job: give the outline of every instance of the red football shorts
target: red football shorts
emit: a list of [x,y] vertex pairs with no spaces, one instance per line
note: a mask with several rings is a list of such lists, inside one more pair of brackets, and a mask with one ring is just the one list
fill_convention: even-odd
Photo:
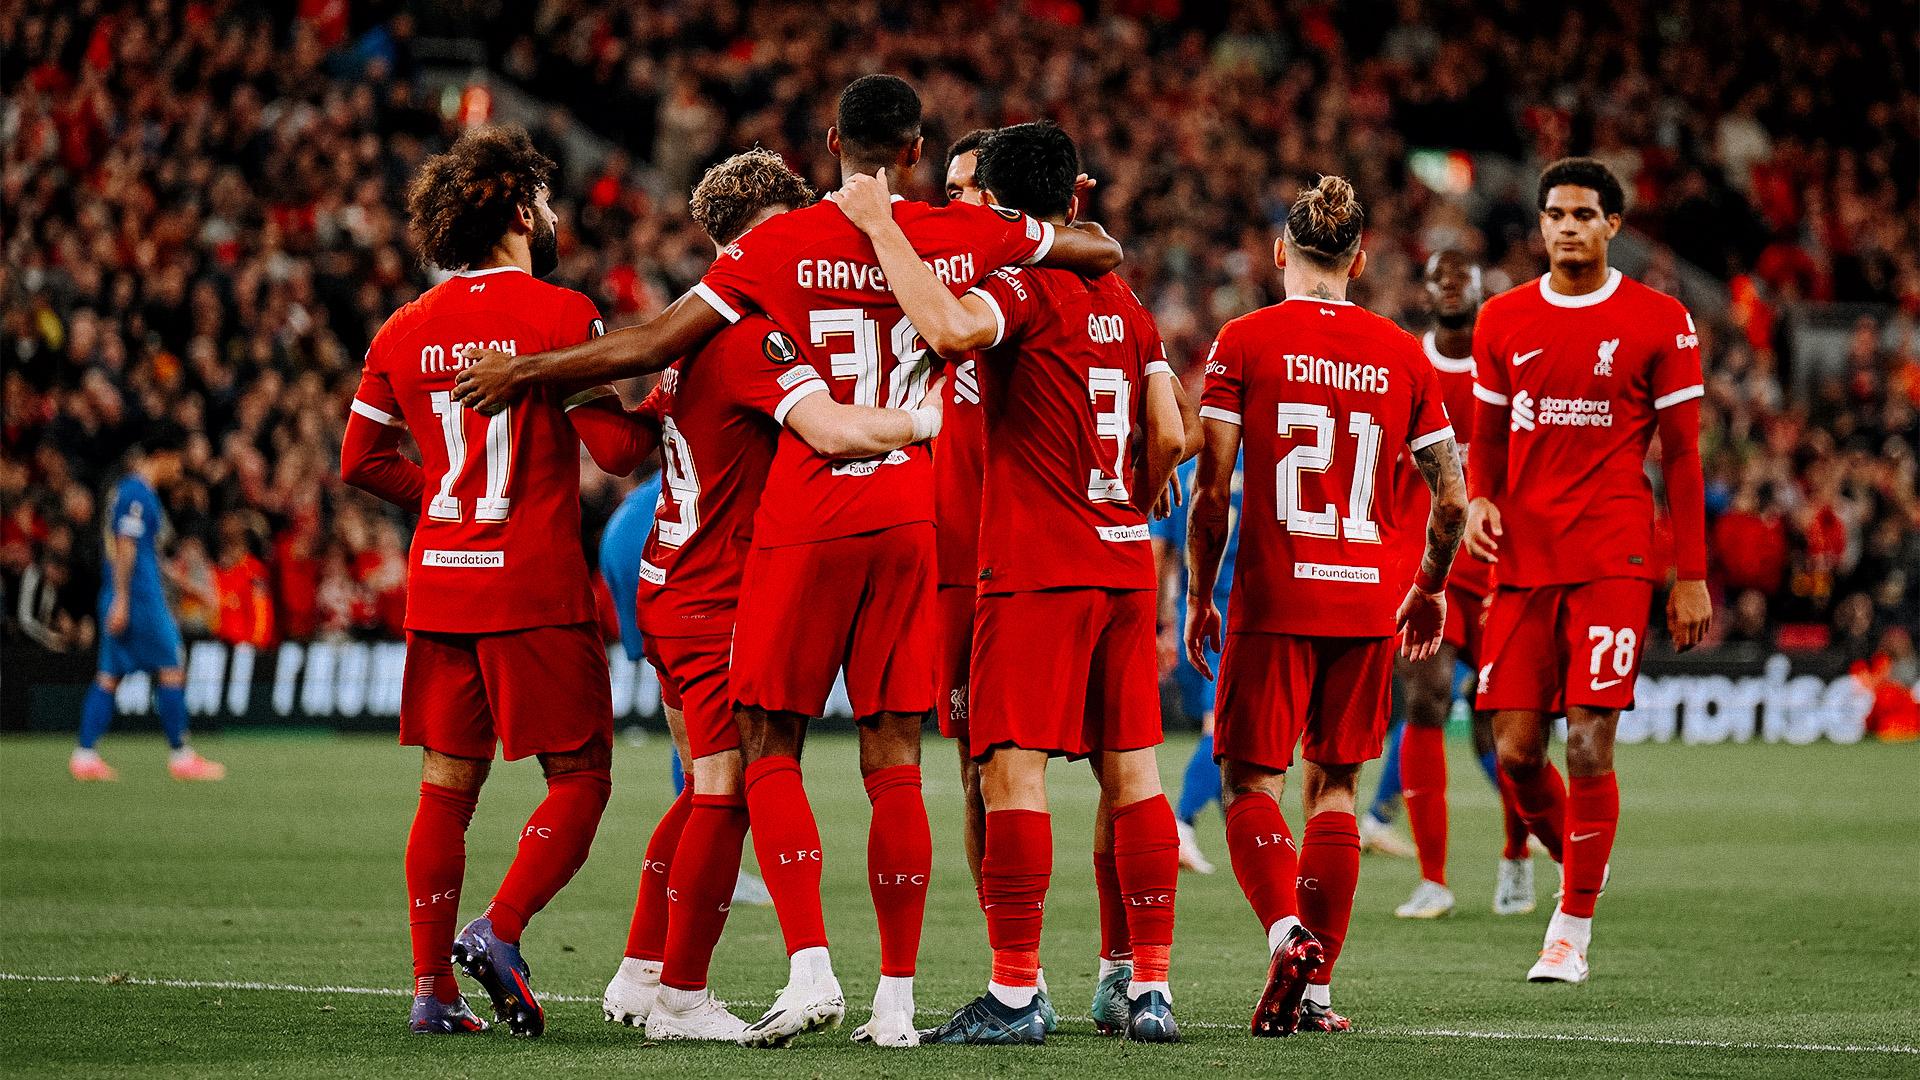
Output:
[[947,738],[965,740],[968,736],[970,676],[977,594],[975,586],[942,586],[938,588],[936,601],[939,619],[937,702],[936,706],[941,734]]
[[1153,747],[1163,742],[1155,652],[1156,605],[1154,591],[1076,588],[984,596],[979,599],[973,639],[969,729],[969,752],[979,760],[1001,745],[1078,758],[1100,751],[1117,752]]
[[729,674],[732,639],[730,634],[689,637],[645,637],[644,650],[659,676],[664,704],[683,713],[690,750],[694,759],[739,748],[739,732],[734,720]]
[[497,738],[508,761],[539,754],[572,752],[596,740],[612,741],[611,680],[604,646],[595,624],[584,623],[483,634],[458,634],[422,631],[408,631],[400,714],[400,743],[463,758],[492,759]]
[[1471,666],[1477,666],[1483,644],[1485,620],[1489,599],[1484,595],[1466,591],[1449,584],[1446,590],[1448,609],[1443,634],[1443,641],[1455,649],[1459,659]]
[[836,676],[844,666],[849,699],[856,719],[865,720],[881,712],[924,713],[934,708],[937,631],[935,616],[935,545],[933,524],[921,522],[829,541],[751,550],[747,559],[737,612],[732,665],[733,698],[744,705],[811,716],[822,715]]
[[1395,638],[1320,637],[1256,632],[1228,634],[1222,654],[1215,738],[1215,756],[1283,771],[1292,765],[1295,745],[1303,741],[1302,757],[1322,765],[1354,765],[1379,757],[1389,727]]
[[1492,599],[1486,625],[1476,707],[1481,710],[1523,710],[1562,715],[1570,705],[1620,710],[1631,707],[1654,585],[1645,579],[1614,577],[1576,584],[1526,588],[1497,588]]

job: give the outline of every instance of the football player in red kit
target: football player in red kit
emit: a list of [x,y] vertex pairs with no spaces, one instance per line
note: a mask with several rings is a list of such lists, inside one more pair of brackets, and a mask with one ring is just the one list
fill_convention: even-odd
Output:
[[[731,676],[746,763],[745,786],[757,858],[782,925],[790,960],[789,985],[743,1038],[752,1045],[780,1046],[806,1030],[839,1022],[846,1006],[829,958],[820,897],[820,836],[800,778],[799,759],[808,720],[821,712],[841,667],[860,732],[862,774],[873,808],[867,867],[880,930],[881,973],[872,1021],[855,1030],[855,1039],[893,1046],[916,1046],[912,985],[931,866],[931,836],[920,791],[919,728],[935,703],[935,567],[932,469],[924,447],[912,446],[852,463],[826,459],[788,433],[781,438],[758,513],[736,621]],[[912,323],[901,313],[865,236],[831,205],[777,214],[729,245],[701,282],[652,321],[579,346],[538,356],[490,355],[461,374],[461,400],[485,411],[510,401],[527,387],[655,371],[750,312],[761,312],[796,335],[801,356],[825,377],[836,400],[869,406],[917,403],[929,375]],[[1105,273],[1120,262],[1120,246],[1095,226],[1059,229],[1015,211],[953,203],[941,208],[903,200],[895,212],[949,289],[962,292],[1002,265],[1042,262],[1091,273]],[[909,174],[921,152],[919,97],[904,81],[869,74],[844,90],[827,143],[847,176],[890,168]]]
[[[1493,711],[1500,764],[1533,831],[1553,847],[1564,868],[1563,893],[1529,980],[1584,982],[1595,902],[1604,885],[1620,807],[1612,751],[1619,712],[1631,705],[1656,581],[1666,575],[1653,548],[1654,498],[1643,465],[1657,430],[1678,573],[1667,604],[1668,629],[1677,648],[1686,651],[1702,639],[1712,618],[1706,575],[1704,484],[1698,444],[1702,371],[1696,326],[1680,302],[1626,277],[1608,264],[1608,243],[1620,227],[1624,196],[1617,178],[1598,160],[1571,157],[1550,165],[1538,182],[1539,222],[1549,259],[1550,273],[1487,301],[1474,335],[1476,418],[1468,551],[1495,563],[1498,579],[1485,630],[1477,708]],[[1546,757],[1548,722],[1566,715],[1568,783]]]
[[[1456,660],[1477,671],[1484,612],[1493,579],[1490,563],[1462,555],[1455,559],[1447,583],[1448,615],[1443,643],[1433,658],[1418,662],[1401,660],[1396,664],[1406,692],[1406,722],[1400,754],[1402,784],[1422,879],[1396,913],[1400,918],[1433,919],[1451,914],[1455,901],[1446,876],[1448,841],[1448,777],[1444,729],[1456,686]],[[1457,249],[1433,253],[1422,275],[1435,324],[1422,338],[1423,349],[1438,379],[1461,453],[1463,468],[1471,472],[1468,449],[1474,412],[1471,344],[1475,316],[1483,300],[1480,268]],[[1522,914],[1533,909],[1532,865],[1528,854],[1526,826],[1513,805],[1509,788],[1498,781],[1507,839],[1499,865],[1493,908],[1497,914]],[[1422,525],[1428,516],[1430,495],[1417,470],[1401,469],[1391,510],[1399,517],[1406,577],[1410,579],[1422,553]],[[1483,746],[1483,762],[1492,762],[1491,716],[1474,714],[1475,746]]]
[[[449,956],[489,992],[497,1015],[518,1035],[539,1035],[545,1022],[518,948],[524,925],[556,895],[584,861],[609,794],[612,717],[609,675],[579,536],[579,449],[582,442],[609,472],[629,473],[653,447],[652,432],[629,417],[603,387],[567,396],[546,388],[489,417],[463,408],[450,395],[455,375],[482,346],[515,354],[570,345],[600,332],[600,319],[586,296],[539,281],[558,261],[545,183],[552,167],[517,127],[474,131],[425,164],[409,191],[410,229],[424,256],[455,274],[394,314],[374,337],[352,405],[342,452],[342,479],[421,515],[411,549],[407,594],[407,651],[401,699],[401,743],[424,747],[423,784],[405,855],[415,978],[412,1031],[447,1035],[483,1029],[458,993]],[[508,760],[539,756],[549,792],[523,830],[517,855],[484,914],[453,934],[465,865],[465,832],[499,741]],[[416,465],[399,452],[402,428],[414,434],[422,462]]]
[[[1223,772],[1229,850],[1236,875],[1267,935],[1270,975],[1251,1022],[1254,1035],[1346,1030],[1352,1025],[1330,1008],[1329,980],[1349,924],[1361,852],[1353,800],[1360,764],[1380,755],[1387,727],[1395,632],[1408,659],[1425,660],[1438,649],[1446,614],[1444,587],[1466,518],[1464,482],[1436,373],[1411,335],[1345,300],[1348,282],[1364,270],[1363,211],[1348,181],[1329,175],[1296,199],[1276,251],[1287,299],[1225,325],[1208,357],[1201,410],[1206,436],[1194,488],[1189,540],[1188,655],[1198,671],[1210,676],[1206,646],[1219,647],[1220,619],[1211,597],[1226,539],[1234,462],[1244,443],[1247,478],[1243,500],[1240,549],[1221,664],[1215,751]],[[1423,555],[1411,589],[1402,589],[1394,534],[1375,504],[1392,497],[1403,446],[1433,493]],[[1306,828],[1298,853],[1278,805],[1284,775],[1303,739]]]
[[[986,451],[980,534],[968,744],[980,767],[986,817],[982,891],[994,961],[988,991],[922,1040],[943,1043],[1043,1043],[1047,1024],[1037,998],[1041,915],[1052,865],[1052,836],[1044,776],[1049,757],[1091,758],[1113,815],[1114,846],[1135,954],[1128,1035],[1145,1041],[1177,1041],[1167,978],[1177,867],[1177,834],[1159,782],[1153,747],[1162,742],[1154,661],[1154,573],[1146,515],[1182,456],[1185,439],[1172,377],[1151,319],[1121,280],[1111,275],[1091,279],[1058,270],[1001,270],[959,299],[943,286],[894,219],[884,175],[852,178],[834,198],[870,236],[902,306],[932,349],[952,357],[978,349]],[[1064,227],[1074,214],[1078,155],[1071,138],[1050,123],[1030,123],[995,131],[979,150],[978,179],[989,198]]]
[[[646,1029],[649,1039],[736,1040],[746,1029],[707,989],[708,964],[724,923],[747,827],[738,729],[733,718],[728,665],[741,577],[753,533],[753,518],[776,451],[778,433],[785,426],[823,456],[863,459],[913,442],[930,418],[912,411],[872,408],[835,402],[815,369],[801,361],[793,339],[765,318],[753,315],[721,331],[693,357],[669,367],[638,413],[659,428],[663,466],[662,497],[639,565],[638,612],[649,658],[658,671],[669,721],[693,780],[661,819],[648,845],[625,958],[602,998],[607,1017]],[[720,249],[769,216],[813,203],[813,191],[772,152],[753,149],[710,168],[692,194],[689,210]]]

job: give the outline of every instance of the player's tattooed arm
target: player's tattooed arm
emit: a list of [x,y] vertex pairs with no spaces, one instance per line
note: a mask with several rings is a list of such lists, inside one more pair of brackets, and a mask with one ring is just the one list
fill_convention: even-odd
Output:
[[728,324],[726,319],[700,296],[689,291],[648,322],[618,330],[563,348],[536,354],[512,356],[493,350],[477,350],[466,354],[479,359],[456,375],[453,394],[462,405],[486,414],[496,413],[534,386],[554,383],[580,385],[596,384],[662,370],[680,357],[692,354]]
[[1120,243],[1094,221],[1080,221],[1056,227],[1054,243],[1040,261],[1040,265],[1072,271],[1090,277],[1099,277],[1118,268],[1125,257]]
[[1413,459],[1432,494],[1426,544],[1416,583],[1424,592],[1435,593],[1443,587],[1465,530],[1467,511],[1466,484],[1456,444],[1452,438],[1443,438],[1414,452]]
[[989,305],[977,296],[955,297],[925,264],[893,217],[889,186],[883,169],[878,175],[857,174],[826,198],[836,203],[854,225],[868,235],[897,302],[928,347],[943,357],[957,358],[969,350],[991,345],[999,330],[998,323]]

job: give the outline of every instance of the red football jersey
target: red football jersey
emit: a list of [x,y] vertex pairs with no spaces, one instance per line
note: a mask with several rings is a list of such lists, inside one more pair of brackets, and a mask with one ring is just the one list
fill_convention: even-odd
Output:
[[600,332],[596,308],[583,294],[537,280],[515,266],[457,273],[393,314],[373,339],[351,410],[376,422],[407,427],[419,448],[426,484],[411,547],[405,626],[412,630],[481,633],[592,621],[595,612],[581,540],[579,494],[580,445],[558,390],[541,387],[492,417],[475,414],[451,398],[452,385],[469,349],[490,348],[517,355],[571,346]]
[[1147,518],[1132,502],[1145,418],[1145,389],[1149,365],[1168,372],[1157,329],[1125,283],[1113,274],[1090,280],[1064,270],[1003,268],[972,291],[994,307],[999,331],[980,361],[986,452],[979,544],[979,587],[983,595],[1069,587],[1152,589],[1156,583]]
[[982,488],[984,483],[985,437],[978,354],[972,354],[950,368],[941,431],[932,444],[936,494],[938,585],[974,587],[978,579]]
[[1644,466],[1658,410],[1703,396],[1702,368],[1693,320],[1680,302],[1612,270],[1602,289],[1574,298],[1551,292],[1546,276],[1493,298],[1483,307],[1475,329],[1476,397],[1510,412],[1506,475],[1488,478],[1505,527],[1497,570],[1502,585],[1533,587],[1623,576],[1656,579],[1665,571],[1653,548],[1654,500]]
[[[1391,506],[1396,544],[1405,559],[1405,581],[1410,584],[1423,558],[1431,498],[1425,479],[1409,459],[1396,472],[1396,494]],[[1473,358],[1450,358],[1439,351],[1431,330],[1422,338],[1423,351],[1433,368],[1458,443],[1463,469],[1468,466],[1473,417],[1476,409],[1473,393]],[[1493,564],[1471,557],[1463,544],[1456,554],[1447,583],[1474,596],[1485,596],[1493,589]]]
[[[798,337],[801,355],[826,379],[836,400],[857,405],[911,408],[920,402],[928,379],[917,334],[897,304],[869,241],[834,204],[824,202],[778,215],[756,226],[724,250],[694,291],[731,322],[750,311],[759,311]],[[917,444],[870,459],[845,461],[822,457],[789,433],[780,440],[756,528],[760,546],[807,543],[870,532],[902,524],[935,521],[933,480],[926,447]],[[1001,266],[1038,261],[1052,247],[1053,227],[1015,211],[955,202],[939,207],[895,197],[895,217],[912,244],[940,279],[958,295]]]
[[1394,497],[1397,470],[1413,468],[1401,455],[1453,435],[1436,376],[1416,340],[1392,322],[1347,302],[1295,297],[1232,321],[1222,328],[1208,357],[1200,415],[1242,427],[1245,487],[1240,523],[1241,539],[1229,607],[1229,631],[1365,637],[1391,636],[1397,607],[1410,584],[1399,572],[1404,564],[1379,504]]
[[763,317],[750,315],[714,336],[694,358],[673,363],[640,409],[658,420],[661,429],[662,489],[639,569],[639,624],[645,635],[660,637],[700,636],[731,633],[744,561],[753,536],[754,519],[787,411],[805,396],[829,389],[810,365],[800,362],[794,340]]

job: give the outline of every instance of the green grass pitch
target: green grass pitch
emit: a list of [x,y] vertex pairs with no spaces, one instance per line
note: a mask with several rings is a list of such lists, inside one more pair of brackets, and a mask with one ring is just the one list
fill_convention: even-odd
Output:
[[[1626,1076],[1917,1076],[1920,1061],[1920,746],[1622,747],[1623,825],[1585,987],[1530,986],[1521,979],[1539,944],[1555,874],[1541,861],[1542,911],[1504,920],[1488,911],[1498,831],[1494,798],[1461,744],[1453,744],[1455,916],[1434,924],[1404,924],[1390,915],[1416,879],[1412,863],[1367,855],[1349,944],[1336,980],[1336,1006],[1356,1019],[1355,1034],[1254,1041],[1243,1029],[1264,968],[1263,940],[1228,870],[1217,811],[1200,826],[1221,873],[1182,877],[1173,977],[1186,1045],[1142,1048],[1096,1038],[1083,1017],[1094,971],[1097,930],[1087,843],[1094,791],[1084,767],[1053,768],[1057,874],[1050,896],[1044,960],[1067,1023],[1046,1048],[880,1051],[849,1045],[844,1030],[811,1036],[784,1053],[655,1043],[601,1020],[597,995],[620,956],[641,849],[668,797],[664,739],[619,750],[613,799],[588,865],[526,936],[536,987],[554,996],[546,1038],[418,1039],[405,1034],[407,957],[401,853],[416,790],[417,754],[379,738],[318,736],[209,738],[204,747],[233,769],[225,784],[189,787],[167,781],[158,740],[131,735],[106,744],[123,782],[82,788],[65,777],[63,739],[8,738],[0,753],[0,1073],[24,1076],[612,1076],[639,1073],[736,1077],[758,1068],[787,1076],[1063,1075]],[[878,961],[863,868],[868,809],[847,736],[820,736],[808,749],[808,785],[826,836],[826,911],[853,1023],[863,1019]],[[935,826],[936,873],[917,983],[926,1022],[978,992],[986,975],[984,930],[960,856],[952,749],[929,736],[926,791]],[[498,880],[540,787],[536,765],[498,766],[471,830],[467,907],[476,913]],[[716,989],[750,1013],[771,999],[786,971],[771,909],[736,909],[715,963]],[[1162,752],[1170,786],[1191,742],[1181,737]]]

